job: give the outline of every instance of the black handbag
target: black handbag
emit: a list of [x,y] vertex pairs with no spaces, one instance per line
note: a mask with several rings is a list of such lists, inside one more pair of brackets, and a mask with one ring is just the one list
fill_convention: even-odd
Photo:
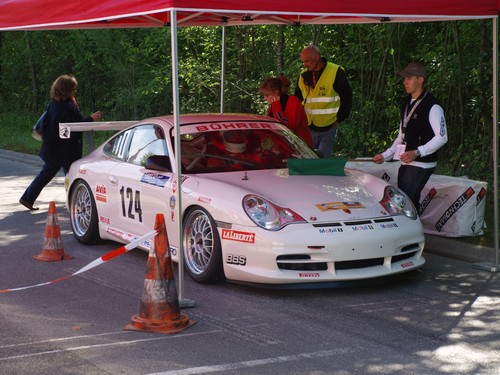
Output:
[[35,124],[32,130],[32,137],[38,141],[42,141],[43,140],[44,132],[45,127],[48,120],[48,106],[47,108],[42,114]]

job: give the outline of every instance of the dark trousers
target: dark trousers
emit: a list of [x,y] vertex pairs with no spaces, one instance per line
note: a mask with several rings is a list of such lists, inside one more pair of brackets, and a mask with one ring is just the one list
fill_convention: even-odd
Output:
[[45,162],[41,170],[25,191],[21,198],[29,203],[33,204],[43,189],[57,174],[61,168],[63,168],[65,174],[67,173],[69,168],[62,167],[60,165],[53,165],[49,163]]
[[401,190],[407,194],[413,203],[418,213],[420,209],[421,192],[425,186],[433,172],[435,168],[426,169],[414,166],[407,165],[403,165],[399,167],[398,178],[398,186]]

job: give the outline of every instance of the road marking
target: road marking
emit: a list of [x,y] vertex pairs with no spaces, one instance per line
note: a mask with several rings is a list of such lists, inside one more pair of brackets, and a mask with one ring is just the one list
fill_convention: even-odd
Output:
[[[186,334],[179,334],[154,338],[125,341],[121,341],[112,343],[93,345],[88,345],[61,349],[48,351],[30,353],[28,354],[19,355],[4,357],[0,357],[0,361],[17,359],[31,357],[41,356],[50,354],[92,349],[106,347],[110,347],[134,344],[139,343],[156,341],[163,340],[171,338],[181,338],[194,336],[201,335],[211,334],[221,332],[220,330],[209,331],[196,333]],[[45,342],[52,342],[62,340],[66,340],[64,339],[45,340]],[[0,347],[1,348],[11,347],[17,345],[6,345]],[[94,337],[89,335],[90,336],[78,336],[78,338]],[[32,344],[40,343],[41,342],[31,343]],[[93,336],[99,336],[98,334]]]
[[327,357],[346,354],[352,351],[347,349],[335,349],[333,350],[327,350],[309,353],[300,353],[295,355],[281,356],[263,359],[231,363],[219,365],[195,367],[178,370],[172,370],[163,372],[147,374],[150,375],[182,375],[201,374],[246,368],[250,368],[259,366],[263,366],[271,364],[290,362],[306,359],[322,358]]

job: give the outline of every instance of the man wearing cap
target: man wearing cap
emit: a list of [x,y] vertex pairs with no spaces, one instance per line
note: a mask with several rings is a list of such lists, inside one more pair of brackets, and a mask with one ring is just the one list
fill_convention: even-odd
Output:
[[302,102],[307,115],[309,128],[313,139],[314,148],[320,151],[322,157],[331,158],[336,138],[337,126],[349,116],[352,105],[352,90],[343,68],[321,57],[320,51],[315,45],[309,45],[302,50],[300,57],[304,67],[298,79],[295,94]]
[[373,157],[374,162],[380,164],[387,160],[395,159],[402,161],[398,173],[398,187],[406,193],[412,201],[417,211],[420,211],[420,195],[422,190],[436,167],[438,156],[437,152],[447,141],[447,131],[444,110],[438,103],[437,99],[423,88],[428,76],[424,65],[418,62],[412,62],[402,71],[396,73],[404,79],[404,88],[409,95],[406,99],[401,111],[401,119],[398,136],[390,147],[384,152]]

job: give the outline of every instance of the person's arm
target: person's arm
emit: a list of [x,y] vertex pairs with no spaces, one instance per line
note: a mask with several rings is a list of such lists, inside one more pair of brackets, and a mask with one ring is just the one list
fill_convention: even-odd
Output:
[[339,110],[337,114],[337,121],[340,122],[346,120],[350,113],[352,106],[352,89],[349,83],[346,75],[343,69],[339,67],[337,71],[336,77],[333,86],[334,90],[339,94],[340,100],[340,106]]
[[299,126],[299,122],[302,117],[300,111],[304,110],[299,100],[294,96],[289,96],[287,101],[286,108],[283,110],[281,103],[279,100],[272,103],[271,105],[273,114],[275,119],[286,126],[293,131],[296,132]]
[[403,142],[404,135],[403,135],[401,127],[401,122],[400,124],[399,133],[397,138],[394,140],[392,145],[385,151],[380,154],[378,154],[373,157],[373,161],[377,163],[381,163],[385,161],[390,160],[392,159],[397,150],[398,145],[402,144]]
[[430,141],[425,144],[418,147],[422,157],[433,153],[440,149],[443,145],[447,143],[447,130],[444,112],[443,108],[439,105],[435,104],[432,107],[429,113],[429,121],[434,133],[434,137]]

